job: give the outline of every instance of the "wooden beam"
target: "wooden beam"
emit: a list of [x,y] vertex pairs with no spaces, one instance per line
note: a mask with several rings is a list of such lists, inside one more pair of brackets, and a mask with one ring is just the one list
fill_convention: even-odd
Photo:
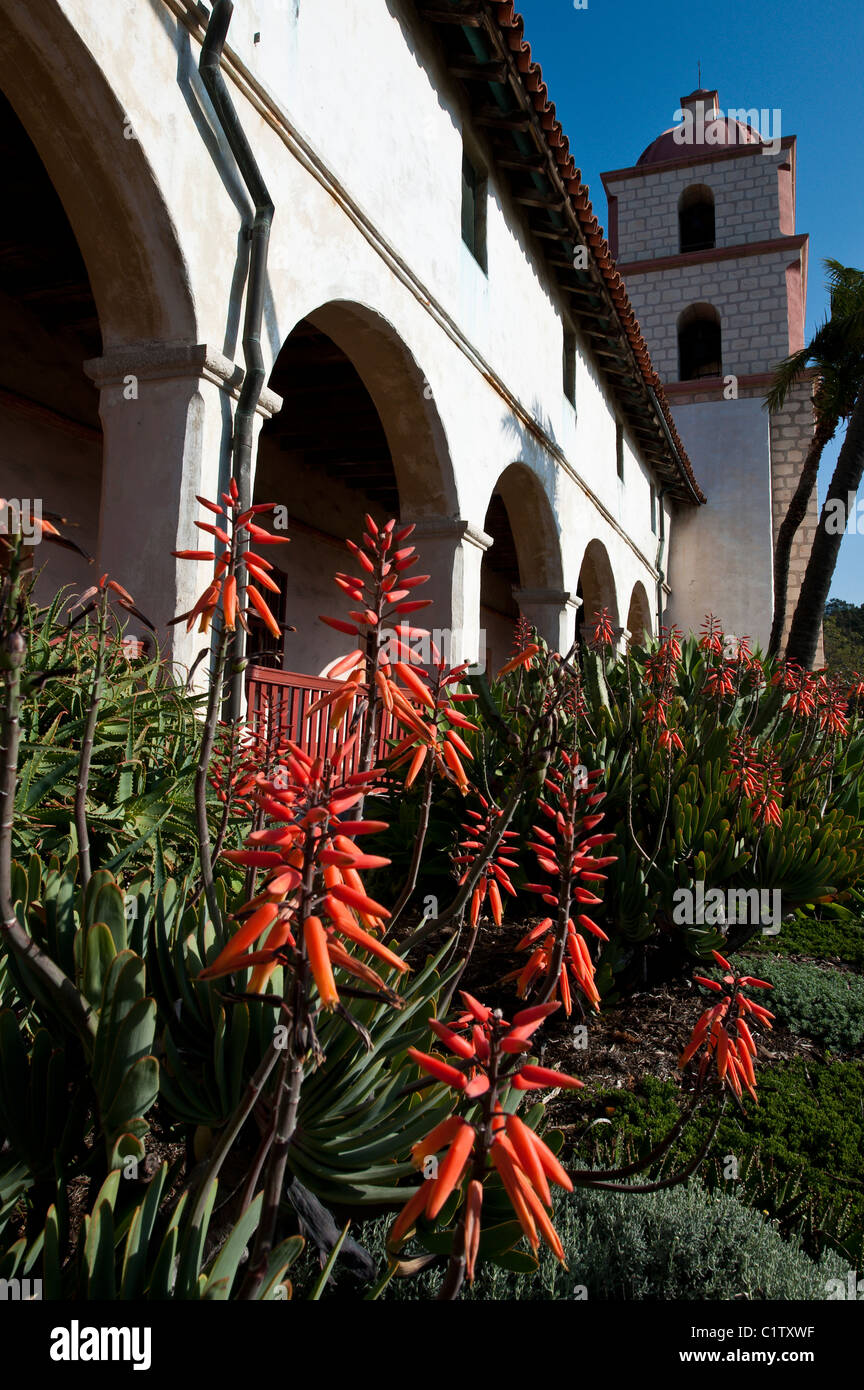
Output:
[[451,75],[467,81],[479,81],[504,85],[507,81],[508,74],[506,64],[502,62],[486,62],[482,60],[473,60],[467,57],[461,57],[448,63],[448,70]]
[[507,153],[495,148],[493,154],[495,162],[499,167],[525,172],[545,173],[548,169],[548,160],[541,155],[526,156],[515,153]]
[[520,131],[528,131],[533,127],[530,117],[514,112],[505,112],[492,105],[487,105],[478,109],[472,113],[472,118],[476,124],[493,128]]
[[572,233],[566,227],[558,228],[553,223],[540,223],[529,219],[529,229],[534,235],[543,239],[572,242]]
[[568,294],[579,302],[576,307],[579,312],[587,310],[593,311],[604,303],[598,289],[587,289],[582,285],[574,285],[570,284],[565,287]]
[[542,208],[558,212],[564,209],[565,201],[557,194],[545,194],[537,190],[519,190],[512,193],[514,200],[523,205]]
[[445,9],[440,6],[428,6],[420,4],[419,9],[422,17],[432,23],[444,25],[457,25],[465,27],[480,27],[483,22],[483,12],[481,6],[477,4],[467,5],[459,8]]
[[592,340],[592,345],[596,346],[596,342],[604,343],[607,341],[608,331],[602,324],[596,315],[592,314],[590,322],[585,326],[584,331],[587,337]]

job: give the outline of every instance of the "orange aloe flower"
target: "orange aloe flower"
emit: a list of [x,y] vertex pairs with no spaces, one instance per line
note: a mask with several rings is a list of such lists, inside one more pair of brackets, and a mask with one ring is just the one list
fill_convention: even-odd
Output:
[[[572,1009],[571,979],[596,1011],[600,1009],[600,995],[595,982],[595,968],[584,933],[608,942],[608,935],[580,908],[600,906],[602,899],[583,884],[603,882],[605,875],[600,871],[616,861],[616,855],[595,855],[595,850],[615,839],[614,834],[593,834],[604,815],[593,810],[605,796],[597,787],[604,769],[584,770],[575,754],[561,753],[563,768],[549,770],[539,808],[549,821],[549,828],[537,823],[532,829],[536,838],[526,844],[535,853],[540,870],[554,881],[524,884],[526,891],[539,893],[543,903],[556,909],[556,919],[546,917],[521,939],[516,951],[533,950],[526,964],[503,978],[516,979],[519,996],[524,998],[536,985],[547,986],[557,964],[555,991],[569,1014]],[[568,911],[563,945],[558,939],[557,914],[562,900]],[[587,814],[577,815],[578,798],[583,797]]]
[[432,1222],[439,1216],[451,1194],[464,1183],[460,1208],[463,1215],[454,1235],[450,1258],[463,1260],[466,1278],[473,1280],[480,1248],[483,1183],[495,1171],[500,1178],[521,1229],[535,1252],[542,1238],[563,1264],[565,1252],[549,1215],[552,1203],[550,1183],[572,1192],[574,1183],[551,1149],[512,1108],[505,1114],[501,1097],[510,1087],[516,1091],[544,1086],[582,1087],[579,1079],[522,1060],[533,1034],[560,1005],[556,1001],[517,1012],[511,1024],[465,991],[460,994],[467,1010],[449,1024],[431,1019],[432,1030],[456,1060],[455,1064],[412,1047],[407,1054],[433,1081],[449,1087],[467,1105],[475,1107],[469,1119],[456,1112],[438,1123],[411,1151],[414,1164],[425,1169],[428,1161],[446,1147],[446,1155],[418,1190],[413,1191],[392,1226],[387,1244],[395,1253],[421,1219]]
[[[517,892],[507,871],[519,866],[512,856],[515,852],[512,841],[518,838],[518,831],[505,830],[493,855],[485,865],[481,876],[472,894],[469,917],[472,928],[477,926],[483,906],[488,897],[491,914],[496,926],[500,926],[503,919],[503,903],[500,890],[515,898]],[[465,838],[458,841],[459,853],[453,856],[452,863],[465,867],[458,881],[463,884],[473,864],[483,852],[485,841],[502,815],[499,808],[490,805],[486,798],[476,793],[482,811],[467,808],[466,815],[470,818],[460,827]]]
[[348,618],[320,615],[320,621],[339,633],[359,639],[359,644],[351,653],[334,664],[327,673],[331,679],[345,682],[345,688],[329,692],[313,704],[307,712],[307,719],[326,707],[331,707],[330,725],[336,729],[351,712],[358,697],[365,696],[371,701],[376,691],[389,712],[391,705],[389,689],[382,689],[379,673],[385,663],[384,649],[378,640],[378,631],[397,627],[404,623],[404,615],[429,606],[433,600],[410,598],[411,590],[430,579],[429,575],[406,576],[404,572],[415,564],[418,558],[413,546],[397,548],[414,530],[413,524],[398,528],[394,518],[380,525],[367,513],[361,544],[346,539],[346,546],[364,573],[360,576],[340,572],[335,575],[335,584],[358,606],[349,611]]
[[[353,773],[344,778],[338,766],[313,758],[288,740],[276,755],[282,765],[271,780],[258,775],[250,797],[268,822],[248,836],[245,849],[225,851],[222,856],[232,864],[263,872],[263,882],[237,916],[249,918],[199,977],[206,981],[254,967],[253,993],[263,989],[278,964],[301,959],[289,925],[297,919],[307,867],[312,866],[315,889],[311,902],[306,897],[299,937],[317,987],[320,1007],[330,1009],[340,1005],[335,970],[342,970],[379,990],[388,1000],[397,998],[391,988],[362,960],[347,949],[346,942],[401,974],[410,969],[404,959],[377,937],[390,911],[365,893],[360,870],[388,866],[389,859],[361,851],[352,838],[386,829],[385,822],[340,820],[340,816],[374,786],[375,773]],[[259,938],[272,927],[265,944],[258,945]]]
[[532,667],[534,658],[540,651],[539,644],[530,642],[506,662],[497,673],[495,679],[499,680],[504,676],[520,668],[528,669]]
[[[222,549],[182,549],[171,552],[176,558],[214,562],[213,578],[190,610],[171,620],[172,625],[184,621],[188,633],[199,619],[199,632],[208,632],[216,614],[221,608],[226,631],[233,631],[238,623],[248,632],[248,619],[254,612],[274,636],[281,639],[282,631],[257,585],[278,593],[279,588],[269,576],[270,564],[247,546],[250,541],[257,545],[286,543],[289,538],[274,536],[256,524],[252,517],[272,512],[278,504],[262,503],[241,511],[236,480],[231,478],[228,493],[222,493],[219,504],[201,496],[195,499],[211,514],[221,519],[219,524],[199,520],[194,524],[221,544]],[[245,583],[244,593],[251,607],[243,612],[238,605],[238,596]],[[246,573],[241,577],[240,564]]]
[[[746,1014],[770,1030],[774,1015],[748,997],[743,991],[749,988],[773,988],[768,982],[749,976],[739,976],[732,965],[716,951],[711,952],[723,973],[722,982],[700,975],[694,975],[694,980],[722,998],[701,1015],[679,1059],[679,1066],[682,1070],[704,1045],[699,1075],[700,1083],[713,1059],[716,1063],[718,1079],[722,1085],[729,1086],[740,1100],[743,1084],[758,1105],[754,1062],[757,1052],[756,1043],[746,1020]],[[729,1032],[730,1016],[734,1010],[736,1014],[733,1023],[737,1037]]]

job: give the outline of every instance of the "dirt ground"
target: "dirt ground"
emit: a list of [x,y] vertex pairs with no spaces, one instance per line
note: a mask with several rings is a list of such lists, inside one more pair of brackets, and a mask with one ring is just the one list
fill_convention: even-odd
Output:
[[[586,1083],[585,1091],[548,1093],[547,1120],[564,1131],[584,1127],[587,1115],[605,1114],[609,1096],[599,1111],[591,1097],[610,1090],[635,1091],[645,1076],[676,1083],[685,1094],[691,1088],[695,1072],[693,1065],[682,1074],[677,1061],[700,1015],[707,1006],[707,996],[689,977],[635,992],[619,1003],[605,1006],[600,1014],[581,1008],[575,986],[573,1010],[568,1019],[560,1009],[536,1035],[540,1064],[581,1077]],[[484,928],[462,984],[486,1003],[503,1008],[506,1018],[516,1012],[514,984],[500,982],[523,956],[515,955],[515,945],[533,923],[510,927],[506,923],[497,931]],[[799,1056],[818,1064],[825,1058],[821,1046],[776,1025],[772,1031],[759,1030],[759,1064],[764,1067]]]

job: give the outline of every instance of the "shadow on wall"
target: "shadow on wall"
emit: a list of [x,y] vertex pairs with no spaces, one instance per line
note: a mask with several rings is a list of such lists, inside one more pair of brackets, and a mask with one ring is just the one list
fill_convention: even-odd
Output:
[[[159,0],[149,0],[176,53],[176,82],[202,145],[202,160],[209,158],[238,214],[234,266],[230,281],[224,286],[226,318],[221,350],[231,361],[235,360],[240,350],[242,314],[250,260],[250,243],[246,234],[254,220],[254,209],[238,166],[221,130],[198,70],[189,33],[179,19],[174,19]],[[268,274],[266,278],[263,318],[273,361],[277,355],[282,341],[273,291]],[[222,393],[222,443],[220,473],[220,485],[227,485],[233,424],[231,403],[227,394]]]
[[642,583],[637,581],[632,591],[626,624],[632,642],[637,645],[641,645],[652,636],[652,620],[650,604],[647,593]]
[[566,624],[563,563],[560,534],[553,500],[558,466],[538,438],[510,414],[502,422],[502,433],[516,458],[498,477],[490,497],[483,528],[493,541],[484,555],[481,570],[481,624],[486,634],[487,660],[490,667],[500,666],[512,647],[514,627],[521,613],[554,647],[559,647]]
[[620,626],[618,602],[614,575],[606,547],[597,539],[593,539],[587,545],[580,570],[578,595],[582,600],[580,615],[582,627],[593,629],[603,610],[607,609],[614,627]]

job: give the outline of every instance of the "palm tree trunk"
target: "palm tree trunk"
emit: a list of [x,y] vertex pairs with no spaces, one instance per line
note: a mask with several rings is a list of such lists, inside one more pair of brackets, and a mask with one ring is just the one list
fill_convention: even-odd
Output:
[[864,473],[864,387],[859,391],[824,504],[792,623],[785,652],[786,660],[795,662],[808,670],[814,663],[824,611],[844,532],[829,532],[826,526],[827,509],[832,502],[841,501],[845,510],[848,497],[856,493]]
[[769,656],[776,656],[779,651],[785,622],[789,567],[794,538],[806,515],[816,483],[822,454],[835,433],[839,422],[836,417],[817,417],[816,428],[807,453],[797,485],[778,533],[774,557],[774,613],[768,649]]

